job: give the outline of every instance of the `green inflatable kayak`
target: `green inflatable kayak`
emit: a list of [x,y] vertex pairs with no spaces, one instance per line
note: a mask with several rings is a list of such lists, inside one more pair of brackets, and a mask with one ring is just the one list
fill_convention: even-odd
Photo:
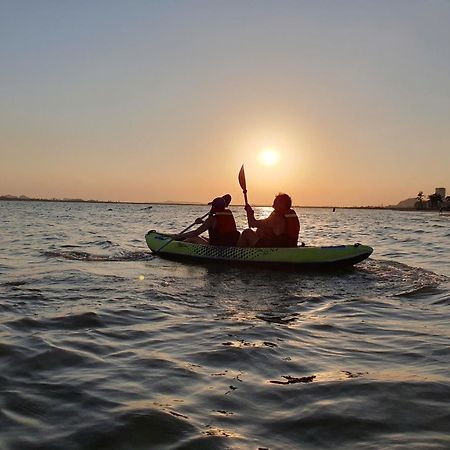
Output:
[[181,261],[206,262],[223,262],[227,263],[276,267],[288,267],[301,269],[305,268],[314,269],[331,269],[351,266],[369,257],[374,250],[370,247],[361,244],[317,247],[309,246],[302,246],[290,248],[252,248],[226,247],[195,244],[172,240],[169,236],[151,230],[145,236],[147,244],[152,252],[164,258]]

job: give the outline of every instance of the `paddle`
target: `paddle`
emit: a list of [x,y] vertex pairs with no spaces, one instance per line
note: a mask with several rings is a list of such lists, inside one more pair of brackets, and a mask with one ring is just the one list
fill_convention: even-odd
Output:
[[239,183],[243,191],[245,203],[246,207],[248,205],[247,192],[246,181],[245,176],[244,165],[242,165],[241,169],[240,169],[238,177]]
[[[160,251],[175,239],[172,237],[159,248],[154,252],[156,253]],[[194,226],[196,224],[197,220],[196,218],[196,221],[187,227],[179,233],[177,234],[181,234],[184,233]],[[207,217],[210,213],[209,211],[203,215],[200,219],[202,220]]]

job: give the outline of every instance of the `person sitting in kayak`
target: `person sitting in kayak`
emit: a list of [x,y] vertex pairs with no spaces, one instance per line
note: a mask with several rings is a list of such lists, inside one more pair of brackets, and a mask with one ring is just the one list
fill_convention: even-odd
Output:
[[[202,225],[195,230],[173,236],[175,240],[183,240],[187,242],[206,245],[227,246],[235,246],[239,238],[240,234],[236,227],[234,217],[231,211],[226,208],[226,202],[223,197],[217,197],[211,203],[211,210],[209,215]],[[208,230],[209,240],[199,235]]]
[[[289,195],[280,193],[275,198],[272,206],[275,210],[265,219],[259,220],[255,219],[253,208],[249,205],[245,206],[249,228],[242,232],[237,245],[239,247],[296,247],[300,229],[300,223],[297,215],[291,207],[292,201]],[[251,230],[256,227],[256,231]]]
[[[232,198],[230,194],[226,194],[221,197],[224,199],[225,203],[225,208],[229,208],[228,207],[231,202],[231,200]],[[201,217],[200,217],[195,220],[195,224],[201,224],[204,222],[204,218],[205,216]],[[212,205],[212,202],[209,202],[208,205]],[[211,213],[211,211],[209,214],[210,217]]]

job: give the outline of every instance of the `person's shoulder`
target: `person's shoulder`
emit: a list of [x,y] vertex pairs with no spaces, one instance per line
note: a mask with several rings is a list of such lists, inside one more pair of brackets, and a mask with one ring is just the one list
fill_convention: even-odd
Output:
[[274,210],[265,220],[268,222],[266,223],[275,224],[276,224],[282,221],[283,220]]
[[209,226],[215,226],[217,223],[217,217],[213,215],[211,216],[209,216],[207,220],[204,222]]
[[270,216],[274,218],[272,219],[279,221],[283,220],[284,215],[276,212],[277,211],[273,211]]

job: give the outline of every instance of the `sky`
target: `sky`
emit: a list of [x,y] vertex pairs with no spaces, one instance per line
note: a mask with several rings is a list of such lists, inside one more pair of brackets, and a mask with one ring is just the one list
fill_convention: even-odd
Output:
[[[141,202],[205,202],[228,191],[236,204],[244,202],[237,175],[244,163],[250,204],[270,204],[277,192],[289,193],[297,206],[369,206],[390,205],[423,192],[431,195],[436,187],[450,187],[450,0],[279,0],[132,1],[0,0],[0,194]],[[279,158],[273,165],[262,164],[259,153],[270,148]]]

